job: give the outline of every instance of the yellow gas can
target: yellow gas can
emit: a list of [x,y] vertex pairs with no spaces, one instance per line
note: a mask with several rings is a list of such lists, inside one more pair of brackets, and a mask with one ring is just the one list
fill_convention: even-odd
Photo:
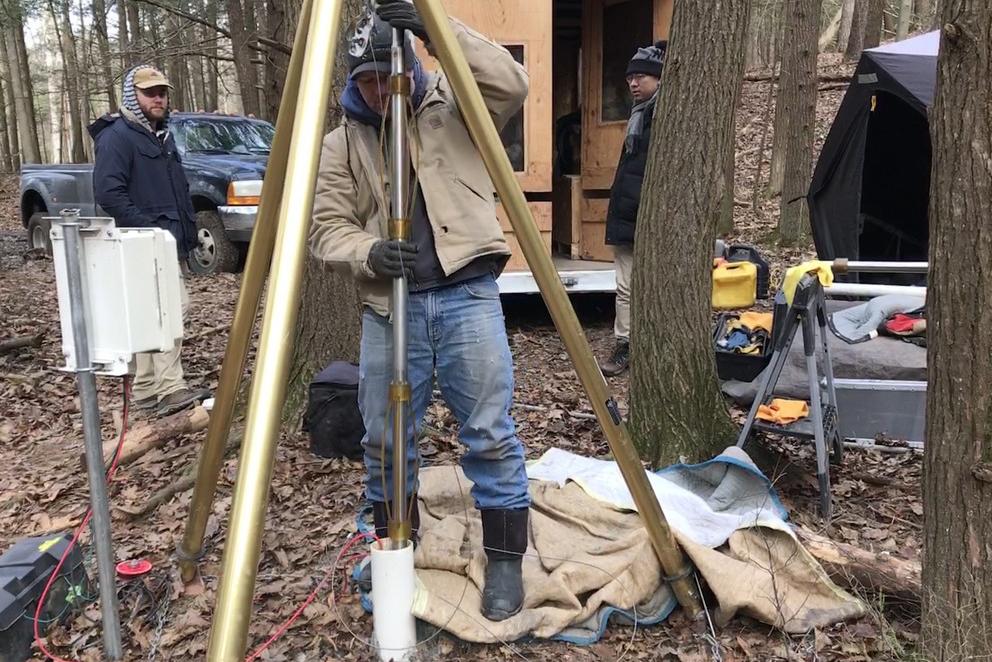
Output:
[[757,280],[757,266],[751,262],[726,262],[716,265],[713,270],[712,279],[712,308],[722,310],[747,308],[755,305]]

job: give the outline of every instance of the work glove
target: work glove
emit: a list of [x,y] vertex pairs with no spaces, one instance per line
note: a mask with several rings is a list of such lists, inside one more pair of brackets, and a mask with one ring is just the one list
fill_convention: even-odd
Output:
[[414,5],[408,0],[379,0],[376,10],[378,17],[389,24],[393,29],[404,29],[410,31],[426,44],[430,40],[427,31]]
[[368,262],[369,266],[377,276],[385,278],[396,278],[405,276],[409,279],[413,277],[414,265],[419,248],[414,244],[400,240],[378,240],[369,251]]

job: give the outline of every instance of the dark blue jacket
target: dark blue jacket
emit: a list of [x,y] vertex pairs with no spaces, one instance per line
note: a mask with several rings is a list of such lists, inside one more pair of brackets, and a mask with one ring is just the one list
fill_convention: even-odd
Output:
[[115,218],[117,226],[125,228],[158,227],[169,231],[175,239],[180,258],[184,258],[189,251],[196,246],[195,215],[184,170],[171,133],[162,141],[145,128],[118,115],[105,115],[92,124],[88,129],[96,144],[93,184],[95,200],[107,213]]

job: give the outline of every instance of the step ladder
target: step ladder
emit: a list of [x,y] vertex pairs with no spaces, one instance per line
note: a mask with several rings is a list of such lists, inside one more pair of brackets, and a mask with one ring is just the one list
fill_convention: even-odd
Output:
[[[739,437],[736,446],[743,448],[754,429],[774,434],[814,440],[816,451],[820,514],[825,519],[829,519],[832,511],[829,474],[829,462],[840,463],[843,453],[843,442],[839,432],[837,402],[826,325],[825,298],[822,286],[815,274],[805,274],[797,285],[792,304],[786,312],[783,329],[774,333],[774,351]],[[787,359],[795,337],[801,328],[809,388],[810,416],[788,425],[780,425],[756,419],[760,405],[769,403]],[[826,384],[825,403],[821,398],[820,382],[817,367],[816,344],[818,326]]]

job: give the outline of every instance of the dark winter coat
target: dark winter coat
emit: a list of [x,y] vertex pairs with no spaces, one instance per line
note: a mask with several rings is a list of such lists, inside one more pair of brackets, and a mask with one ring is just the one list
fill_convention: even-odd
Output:
[[653,99],[644,112],[643,128],[630,150],[625,145],[620,157],[610,195],[606,224],[606,236],[605,243],[609,245],[633,245],[636,220],[641,196],[641,192],[651,134],[651,127],[655,104]]
[[163,141],[145,128],[118,115],[106,115],[95,122],[88,128],[96,146],[93,182],[95,200],[106,213],[114,217],[119,228],[157,227],[167,230],[174,236],[181,259],[197,244],[194,211],[184,170],[171,133],[166,133]]

